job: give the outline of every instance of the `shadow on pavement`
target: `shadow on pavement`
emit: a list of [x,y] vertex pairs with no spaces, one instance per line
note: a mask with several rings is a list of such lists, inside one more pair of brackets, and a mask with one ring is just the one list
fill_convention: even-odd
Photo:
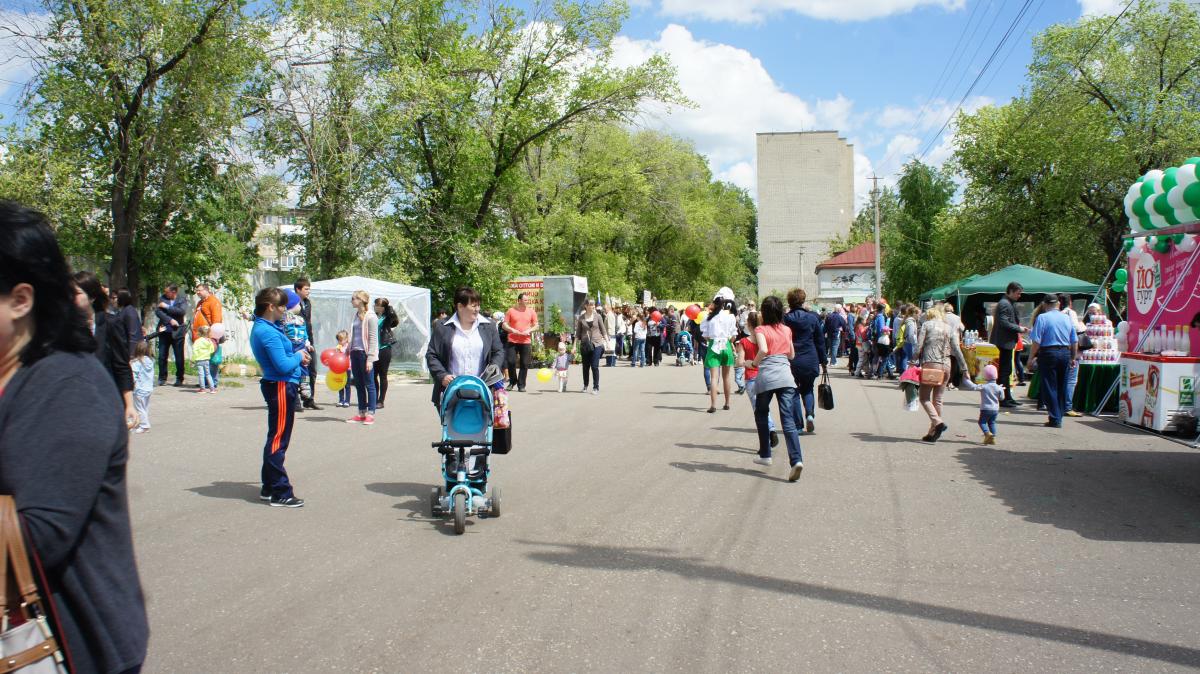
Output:
[[696,391],[689,392],[673,391],[641,391],[640,393],[644,395],[702,395],[706,396],[709,394]]
[[259,496],[261,484],[257,482],[240,482],[218,481],[208,485],[190,488],[186,490],[209,498],[220,498],[245,501],[256,505],[261,503]]
[[718,451],[725,451],[741,453],[757,454],[757,450],[748,448],[723,445],[684,443],[676,443],[676,446],[681,448],[713,450]]
[[[432,517],[429,513],[429,499],[431,491],[434,485],[427,483],[397,482],[399,483],[371,483],[364,485],[367,490],[376,493],[395,498],[406,499],[392,505],[403,512],[406,520],[427,522],[433,525],[436,530],[445,535],[455,536],[451,523],[448,518],[440,517]],[[469,530],[472,523],[469,517],[467,522]]]
[[658,409],[701,412],[706,410],[708,408],[691,406],[678,406],[656,405],[653,408]]
[[252,406],[229,406],[228,409],[236,410],[251,411],[259,411],[267,409],[266,408],[265,402],[264,404]]
[[340,422],[345,423],[346,419],[341,417],[321,416],[309,416],[307,413],[302,415],[297,415],[296,419],[311,422]]
[[704,462],[671,462],[670,466],[689,472],[707,472],[745,475],[767,480],[788,483],[786,479],[768,474],[763,470],[770,470],[769,466],[762,469],[739,468],[723,464]]
[[929,446],[955,444],[973,445],[978,443],[967,440],[958,440],[950,439],[955,430],[964,430],[959,426],[949,428],[936,443],[925,443],[917,433],[927,430],[926,426],[922,425],[921,430],[915,431],[913,437],[906,437],[886,436],[863,432],[855,432],[850,434],[858,441],[868,443],[908,443],[923,446]]
[[1078,450],[1043,452],[1015,452],[979,447],[959,450],[957,457],[975,480],[986,486],[1012,513],[1028,521],[1073,531],[1086,538],[1096,540],[1183,543],[1200,543],[1200,453],[1192,451],[1174,452]]
[[547,549],[526,554],[528,558],[551,565],[610,571],[641,571],[648,570],[677,575],[688,581],[717,582],[898,615],[1142,657],[1169,663],[1193,666],[1200,661],[1200,649],[1030,620],[1017,618],[811,583],[743,572],[708,563],[693,557],[677,557],[631,548],[553,543],[518,540],[521,544]]
[[757,434],[757,429],[753,427],[742,427],[738,428],[732,427],[715,427],[711,430],[719,431],[734,432],[740,432],[753,434]]

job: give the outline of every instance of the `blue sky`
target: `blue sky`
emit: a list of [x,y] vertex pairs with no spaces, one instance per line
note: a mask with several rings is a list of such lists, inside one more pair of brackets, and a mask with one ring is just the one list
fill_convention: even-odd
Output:
[[[666,130],[693,142],[719,177],[754,191],[756,132],[837,129],[855,145],[856,192],[863,201],[873,172],[891,183],[900,164],[921,151],[929,162],[941,163],[950,153],[954,127],[936,136],[1024,4],[1023,0],[632,0],[631,16],[613,50],[617,64],[633,64],[655,53],[668,53],[677,69],[682,90],[697,106],[669,111],[655,105],[646,106],[640,124]],[[969,110],[994,102],[1002,103],[1020,92],[1031,53],[1031,37],[1050,25],[1121,10],[1125,0],[1032,0],[1028,11],[964,105]],[[0,40],[0,114],[11,120],[22,83],[29,78],[28,65],[12,55],[12,40]],[[34,0],[0,0],[0,23],[13,23],[39,4]],[[513,0],[527,6],[531,0]]]

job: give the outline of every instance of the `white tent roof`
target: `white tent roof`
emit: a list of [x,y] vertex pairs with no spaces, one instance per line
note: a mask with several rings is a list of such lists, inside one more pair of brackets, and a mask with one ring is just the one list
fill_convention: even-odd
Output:
[[381,296],[390,298],[394,302],[401,299],[417,295],[430,294],[428,289],[384,281],[362,276],[348,276],[338,278],[312,282],[311,287],[314,293],[344,294],[348,295],[358,290],[365,290],[372,298]]

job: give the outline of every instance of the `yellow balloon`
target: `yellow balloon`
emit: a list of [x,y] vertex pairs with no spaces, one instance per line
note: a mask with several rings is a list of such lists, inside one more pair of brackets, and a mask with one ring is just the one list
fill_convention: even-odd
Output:
[[341,391],[346,385],[348,378],[347,372],[337,373],[330,371],[328,371],[325,376],[325,382],[328,388],[333,391]]
[[538,382],[546,383],[550,382],[553,377],[553,371],[548,368],[542,368],[538,370],[537,375]]

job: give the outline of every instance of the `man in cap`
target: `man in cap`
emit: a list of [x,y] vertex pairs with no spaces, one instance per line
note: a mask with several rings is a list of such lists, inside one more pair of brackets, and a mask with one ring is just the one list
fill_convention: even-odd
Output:
[[1049,293],[1043,300],[1043,310],[1035,322],[1030,334],[1031,348],[1030,359],[1041,373],[1041,383],[1040,398],[1046,406],[1049,418],[1044,426],[1061,429],[1062,419],[1066,412],[1068,370],[1076,364],[1078,356],[1075,327],[1070,317],[1061,311],[1058,296]]

